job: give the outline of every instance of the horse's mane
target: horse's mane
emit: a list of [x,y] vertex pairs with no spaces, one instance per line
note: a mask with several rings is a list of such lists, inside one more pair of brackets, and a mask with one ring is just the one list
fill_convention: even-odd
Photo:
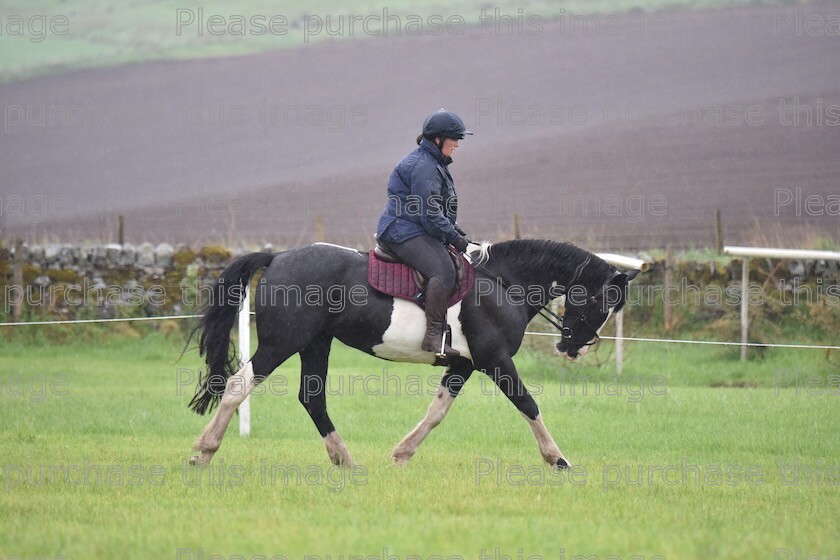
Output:
[[513,267],[547,272],[564,273],[564,280],[584,285],[602,285],[615,271],[614,267],[599,257],[571,243],[546,240],[511,240],[490,245],[482,253],[487,255],[488,263],[492,265],[494,261],[509,263]]

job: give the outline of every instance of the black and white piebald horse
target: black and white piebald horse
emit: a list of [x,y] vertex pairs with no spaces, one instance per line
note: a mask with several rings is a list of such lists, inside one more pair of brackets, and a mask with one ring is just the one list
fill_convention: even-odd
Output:
[[[200,354],[206,357],[207,369],[189,406],[200,415],[219,407],[194,446],[193,463],[208,463],[218,449],[235,410],[248,394],[290,356],[301,355],[301,377],[299,398],[323,438],[330,460],[337,465],[353,465],[353,460],[327,413],[325,390],[332,339],[386,360],[433,364],[436,355],[419,350],[425,330],[425,312],[416,304],[371,290],[367,281],[368,255],[330,244],[316,244],[278,253],[253,253],[240,257],[221,274],[198,325]],[[525,417],[536,439],[543,459],[561,469],[570,465],[545,427],[538,407],[518,375],[512,359],[519,349],[528,323],[552,298],[565,297],[561,339],[556,350],[572,360],[584,355],[609,317],[624,305],[628,282],[638,271],[621,272],[593,254],[571,244],[540,240],[516,240],[496,244],[470,245],[471,257],[476,264],[475,286],[471,294],[447,311],[453,346],[462,356],[451,361],[424,419],[393,449],[392,458],[398,464],[405,464],[434,427],[441,422],[473,370],[487,374]],[[256,271],[266,268],[254,292],[258,349],[247,363],[239,369],[229,334],[236,321],[242,294]],[[340,304],[334,294],[343,295]]]

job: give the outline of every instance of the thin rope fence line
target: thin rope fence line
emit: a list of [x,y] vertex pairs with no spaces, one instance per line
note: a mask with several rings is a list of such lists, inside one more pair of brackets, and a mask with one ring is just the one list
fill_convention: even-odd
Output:
[[[809,349],[840,349],[840,346],[788,344],[776,343],[748,343],[717,341],[708,341],[677,339],[647,338],[635,337],[621,337],[621,341],[648,342],[705,345],[738,346]],[[120,322],[147,321],[172,320],[195,318],[200,318],[202,315],[177,315],[173,316],[120,318],[77,320],[44,321],[22,322],[8,322],[0,323],[0,326],[51,325],[82,324]],[[560,337],[560,333],[546,333],[526,331],[525,335]],[[606,340],[618,340],[618,337],[603,336],[599,337]],[[248,315],[255,315],[255,311],[250,311]]]
[[[809,349],[840,349],[840,346],[818,345],[787,344],[777,343],[749,343],[718,341],[710,341],[675,339],[647,338],[632,337],[621,337],[620,340],[625,341],[648,342],[671,343],[706,345],[741,346],[758,347],[792,348]],[[561,337],[562,335],[558,333],[548,333],[532,332],[526,331],[525,334],[537,336],[544,336]],[[619,337],[605,336],[598,337],[607,340],[619,340]]]
[[121,322],[146,321],[167,320],[197,318],[202,317],[200,315],[176,315],[178,316],[145,317],[118,318],[98,319],[69,320],[47,321],[17,322],[8,322],[0,323],[0,326],[15,326],[38,325],[55,325],[100,323]]

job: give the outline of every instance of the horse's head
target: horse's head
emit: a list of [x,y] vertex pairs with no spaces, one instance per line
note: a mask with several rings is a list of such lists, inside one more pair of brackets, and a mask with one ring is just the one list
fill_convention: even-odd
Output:
[[591,293],[579,286],[573,286],[567,291],[561,333],[562,339],[556,346],[557,350],[571,360],[575,360],[586,354],[590,347],[598,341],[600,331],[612,314],[619,311],[625,304],[628,284],[640,271],[631,270],[626,273],[616,272],[610,280],[596,293]]

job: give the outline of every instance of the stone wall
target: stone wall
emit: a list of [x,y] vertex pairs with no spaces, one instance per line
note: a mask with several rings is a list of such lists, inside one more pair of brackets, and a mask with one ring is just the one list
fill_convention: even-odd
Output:
[[[750,281],[763,283],[769,279],[770,283],[806,284],[818,281],[838,283],[840,279],[840,262],[821,260],[796,260],[757,258],[750,258]],[[676,261],[673,266],[674,279],[686,278],[695,283],[716,282],[720,283],[741,282],[743,259],[739,258],[726,259],[703,261]],[[662,260],[652,260],[650,270],[638,277],[642,281],[659,283],[664,281],[666,262]]]
[[23,299],[26,318],[52,316],[64,318],[107,318],[121,316],[150,316],[194,311],[200,287],[209,285],[236,255],[224,247],[206,246],[195,250],[185,245],[173,246],[164,242],[156,246],[146,243],[137,246],[112,244],[83,246],[72,245],[24,246],[23,287],[12,285],[14,251],[8,248],[0,249],[0,281],[3,315],[8,317],[12,306]]
[[[237,254],[221,246],[208,246],[195,249],[184,245],[173,246],[164,242],[156,246],[146,243],[138,246],[113,244],[84,246],[72,245],[24,246],[23,287],[12,285],[13,251],[8,248],[0,248],[0,298],[4,320],[9,317],[11,306],[19,300],[25,301],[24,320],[49,317],[72,318],[105,318],[121,316],[148,316],[194,312],[201,293]],[[751,258],[751,281],[772,290],[793,291],[804,285],[820,285],[821,289],[834,288],[840,296],[840,263],[829,261],[785,261]],[[699,286],[740,286],[742,260],[719,260],[704,262],[679,262],[673,265],[672,283]],[[650,270],[637,278],[636,284],[655,285],[664,283],[665,262],[653,262]],[[269,245],[262,250],[273,250]]]

